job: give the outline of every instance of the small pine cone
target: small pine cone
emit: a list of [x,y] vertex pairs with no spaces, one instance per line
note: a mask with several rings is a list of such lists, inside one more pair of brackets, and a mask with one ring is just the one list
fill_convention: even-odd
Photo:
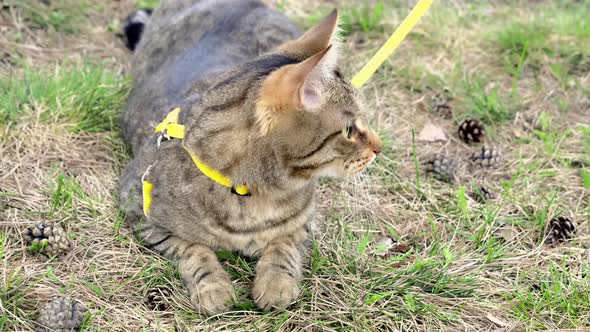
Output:
[[60,225],[52,224],[45,224],[41,223],[28,227],[25,233],[25,240],[30,244],[34,243],[42,246],[44,254],[48,256],[58,256],[67,252],[71,248],[71,243],[64,230]]
[[455,180],[455,173],[458,167],[458,162],[444,154],[438,154],[431,160],[427,162],[427,171],[432,174],[437,178],[441,180],[449,182]]
[[459,127],[458,131],[458,135],[461,140],[467,143],[475,142],[479,143],[483,138],[485,131],[483,125],[477,120],[473,119],[469,119],[462,122],[462,123]]
[[449,92],[447,88],[443,91],[438,93],[431,96],[430,101],[430,107],[433,113],[437,114],[445,118],[452,118],[453,114],[452,110],[451,101],[450,90]]
[[502,159],[502,153],[497,149],[492,147],[482,146],[480,151],[476,153],[472,154],[470,160],[481,167],[489,168],[490,167],[495,167],[499,164]]
[[576,224],[572,219],[565,217],[561,216],[551,220],[547,228],[545,243],[549,245],[559,243],[571,238],[575,234],[576,230]]
[[484,203],[489,200],[494,199],[494,194],[486,188],[483,186],[479,186],[472,191],[472,197],[478,202],[483,204]]
[[172,293],[168,287],[162,286],[158,286],[148,290],[145,301],[146,305],[150,310],[163,311],[167,310],[169,307],[167,299],[171,297]]
[[40,332],[51,331],[63,332],[70,331],[78,331],[85,317],[87,309],[86,306],[79,302],[68,298],[58,298],[44,306],[41,310],[37,322],[41,326],[36,330]]

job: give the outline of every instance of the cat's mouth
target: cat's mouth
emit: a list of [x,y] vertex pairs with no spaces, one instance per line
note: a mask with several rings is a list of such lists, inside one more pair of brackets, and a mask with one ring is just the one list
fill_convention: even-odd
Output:
[[376,158],[376,154],[373,153],[368,156],[365,156],[348,160],[344,164],[344,170],[347,175],[355,175],[361,172],[367,168]]

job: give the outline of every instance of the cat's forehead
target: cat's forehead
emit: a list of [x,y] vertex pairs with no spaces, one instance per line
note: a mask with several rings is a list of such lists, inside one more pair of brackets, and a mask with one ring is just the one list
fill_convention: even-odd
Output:
[[362,111],[362,97],[359,91],[358,91],[341,75],[339,71],[336,71],[336,73],[328,93],[329,95],[328,102],[330,107],[347,117],[353,117]]

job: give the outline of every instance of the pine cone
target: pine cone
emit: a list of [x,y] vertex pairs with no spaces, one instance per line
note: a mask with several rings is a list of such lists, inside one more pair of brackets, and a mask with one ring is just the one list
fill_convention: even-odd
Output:
[[167,310],[169,307],[167,300],[172,294],[171,290],[167,287],[163,286],[158,286],[148,290],[145,301],[146,305],[150,310],[163,311]]
[[462,123],[459,127],[458,131],[458,135],[461,140],[467,143],[476,142],[481,142],[485,133],[483,125],[477,120],[473,119],[469,119],[462,122]]
[[576,230],[576,224],[572,219],[565,217],[561,216],[551,220],[547,228],[545,242],[547,244],[555,244],[566,240],[571,238],[575,234]]
[[453,181],[455,178],[455,173],[458,167],[458,162],[444,154],[437,154],[433,159],[427,162],[427,171],[432,174],[437,178],[444,181]]
[[41,326],[36,330],[41,332],[50,331],[64,332],[68,331],[78,331],[84,319],[87,310],[86,306],[79,302],[68,298],[58,298],[44,306],[41,310],[37,322]]
[[438,114],[444,118],[452,118],[453,113],[452,112],[452,107],[450,103],[451,99],[450,92],[447,88],[442,91],[430,97],[430,105],[432,112]]
[[495,195],[493,193],[483,186],[479,186],[473,190],[471,194],[474,199],[478,202],[483,204],[484,203],[489,200],[493,199]]
[[492,147],[482,146],[479,152],[475,153],[471,156],[470,160],[481,167],[494,167],[498,165],[502,159],[502,156],[500,151]]
[[50,224],[45,224],[41,223],[27,228],[24,236],[27,243],[34,245],[41,249],[41,252],[49,256],[58,256],[68,251],[71,247],[71,243],[64,230],[60,225]]

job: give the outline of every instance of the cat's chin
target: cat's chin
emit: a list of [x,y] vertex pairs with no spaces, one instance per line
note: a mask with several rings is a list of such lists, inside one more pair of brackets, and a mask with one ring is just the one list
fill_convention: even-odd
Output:
[[358,175],[362,172],[375,160],[376,156],[375,153],[371,156],[353,163],[348,164],[348,167],[343,166],[339,167],[328,167],[323,169],[315,175],[317,177],[342,178],[352,177]]
[[320,177],[337,178],[345,177],[346,175],[341,170],[333,168],[324,168],[326,169],[322,169],[317,175],[316,173],[316,177]]

